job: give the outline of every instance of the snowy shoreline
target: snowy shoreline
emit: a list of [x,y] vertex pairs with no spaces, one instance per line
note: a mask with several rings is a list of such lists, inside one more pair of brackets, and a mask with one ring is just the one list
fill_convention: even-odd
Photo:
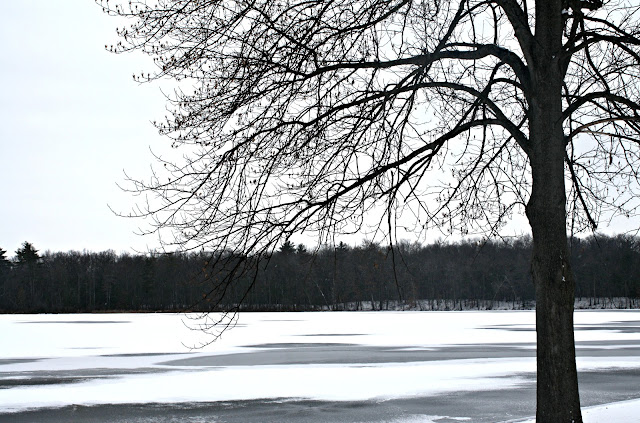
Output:
[[[536,302],[532,300],[523,301],[519,300],[509,301],[466,299],[453,300],[449,299],[422,299],[410,303],[394,301],[364,301],[341,304],[331,307],[322,307],[321,311],[486,311],[501,310],[505,311],[528,310],[535,310]],[[624,297],[576,298],[574,305],[574,310],[640,310],[640,299]]]

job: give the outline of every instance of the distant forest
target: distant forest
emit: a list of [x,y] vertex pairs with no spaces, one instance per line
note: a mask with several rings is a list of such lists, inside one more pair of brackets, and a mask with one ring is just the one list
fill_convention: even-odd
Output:
[[[391,249],[369,241],[355,247],[344,244],[310,251],[305,246],[286,243],[270,257],[252,261],[249,271],[239,276],[226,292],[222,304],[210,295],[211,285],[229,275],[221,265],[212,265],[211,257],[225,257],[225,254],[199,253],[130,255],[112,252],[46,252],[41,255],[32,244],[25,242],[12,259],[0,248],[0,313],[142,311],[206,311],[239,306],[244,310],[304,310],[385,309],[401,307],[420,309],[427,299],[437,309],[441,303],[447,309],[492,308],[493,303],[508,302],[515,308],[532,308],[534,298],[534,290],[529,271],[531,252],[531,238],[523,237],[510,241],[436,243],[428,245],[402,243]],[[577,282],[576,296],[589,306],[640,307],[640,238],[626,235],[611,237],[599,235],[571,241],[572,263]],[[226,264],[233,263],[236,258],[226,257]],[[626,302],[605,301],[623,297]],[[253,287],[248,295],[243,295],[252,283]]]

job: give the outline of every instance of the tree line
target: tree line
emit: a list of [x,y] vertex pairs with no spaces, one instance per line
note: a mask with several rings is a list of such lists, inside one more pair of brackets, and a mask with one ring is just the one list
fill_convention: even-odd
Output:
[[[258,259],[236,257],[229,253],[117,254],[113,251],[93,252],[39,252],[31,243],[25,242],[10,259],[5,250],[0,249],[0,312],[180,311],[205,311],[238,307],[245,310],[333,310],[356,309],[386,309],[399,305],[416,308],[426,300],[452,308],[490,308],[494,302],[510,302],[516,307],[532,307],[534,298],[534,286],[527,270],[531,255],[531,238],[522,237],[509,241],[487,241],[436,242],[426,245],[404,242],[391,249],[370,241],[354,247],[341,243],[311,251],[304,245],[286,242],[272,255]],[[576,297],[586,299],[591,307],[606,303],[602,299],[623,297],[638,300],[640,296],[640,237],[626,235],[610,236],[599,235],[583,239],[573,238],[570,247],[576,278]],[[237,282],[224,292],[211,291],[215,281],[225,277],[236,268],[241,259],[252,261],[237,278]],[[636,301],[624,305],[639,305]]]

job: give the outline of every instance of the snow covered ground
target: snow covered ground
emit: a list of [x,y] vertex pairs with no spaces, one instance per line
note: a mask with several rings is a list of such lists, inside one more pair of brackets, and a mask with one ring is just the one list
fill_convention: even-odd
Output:
[[[582,411],[584,423],[600,423],[605,422],[628,423],[636,423],[640,421],[640,400],[636,399],[589,407],[584,407]],[[520,423],[535,423],[535,419],[527,419],[525,420],[516,420]]]
[[[367,402],[371,404],[396,404],[414,399],[454,398],[462,392],[488,395],[502,391],[506,402],[515,392],[523,392],[524,404],[535,385],[535,316],[533,311],[472,311],[468,312],[386,312],[242,313],[234,328],[223,333],[219,340],[194,350],[189,347],[205,344],[212,338],[197,328],[206,322],[191,316],[172,314],[0,315],[0,422],[10,420],[21,413],[80,405],[103,406],[111,404],[181,404],[255,401]],[[627,392],[621,378],[640,371],[640,311],[577,311],[575,316],[579,371],[595,381],[587,396],[584,410],[585,422],[640,422],[640,388]],[[469,415],[462,409],[447,413],[405,413],[393,422],[482,421],[491,421],[487,415]],[[531,408],[524,407],[520,412],[507,413],[503,420],[522,421]],[[608,375],[607,383],[598,384],[598,375]]]

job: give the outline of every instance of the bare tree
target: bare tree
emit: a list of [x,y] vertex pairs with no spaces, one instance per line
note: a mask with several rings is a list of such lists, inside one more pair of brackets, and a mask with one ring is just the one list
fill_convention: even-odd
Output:
[[[315,233],[321,241],[346,232],[377,230],[394,243],[398,227],[410,223],[417,234],[435,227],[464,234],[481,232],[495,236],[512,213],[525,211],[533,233],[532,273],[536,289],[538,351],[537,422],[581,422],[573,330],[574,283],[567,247],[567,231],[587,230],[617,215],[635,216],[637,208],[640,59],[639,6],[631,0],[383,0],[131,1],[126,7],[96,0],[107,13],[132,18],[131,24],[117,31],[122,40],[108,49],[117,52],[140,50],[153,57],[156,69],[135,77],[141,82],[167,78],[177,81],[175,92],[169,96],[171,116],[155,125],[184,153],[184,160],[157,159],[164,168],[147,181],[132,180],[132,190],[152,197],[136,214],[154,218],[154,230],[174,233],[167,246],[231,251],[234,257],[267,255],[291,235],[303,231]],[[235,259],[233,272],[213,286],[211,295],[222,296],[239,270]],[[366,216],[374,215],[378,222],[372,226]]]

